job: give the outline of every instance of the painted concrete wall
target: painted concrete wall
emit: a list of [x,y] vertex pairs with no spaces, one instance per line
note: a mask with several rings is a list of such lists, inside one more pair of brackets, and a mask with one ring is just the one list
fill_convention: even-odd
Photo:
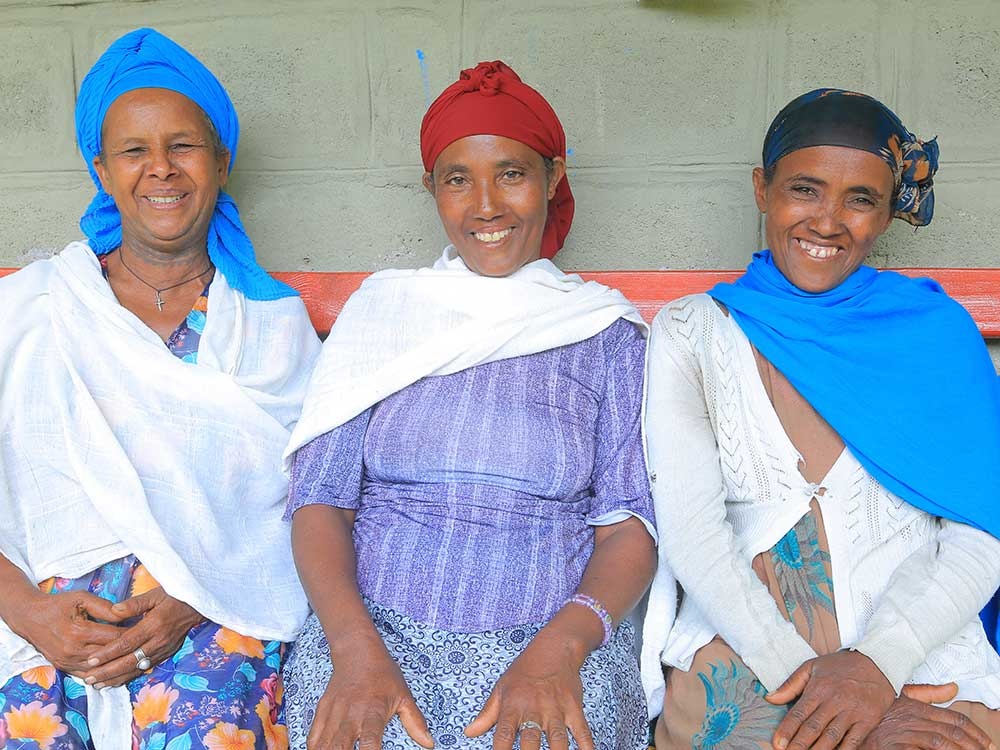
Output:
[[73,104],[80,80],[105,46],[123,32],[141,25],[156,26],[200,56],[227,86],[241,115],[243,136],[231,185],[263,264],[272,269],[361,270],[426,264],[446,243],[431,200],[420,187],[419,122],[429,101],[465,67],[484,59],[502,58],[548,97],[564,122],[570,146],[569,175],[577,200],[577,220],[560,260],[566,269],[742,267],[760,242],[760,225],[748,178],[770,118],[792,96],[819,85],[856,88],[888,101],[919,137],[939,136],[942,154],[935,222],[917,233],[899,222],[880,243],[873,259],[881,265],[1000,266],[1000,0],[800,0],[215,0],[75,0],[0,0],[0,265],[21,265],[78,237],[77,219],[93,192],[73,139]]

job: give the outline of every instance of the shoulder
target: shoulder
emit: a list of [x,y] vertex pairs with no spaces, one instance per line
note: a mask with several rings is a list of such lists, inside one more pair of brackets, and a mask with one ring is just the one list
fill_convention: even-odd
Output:
[[641,371],[644,367],[646,347],[646,335],[645,328],[624,318],[618,318],[608,326],[596,334],[568,347],[569,351],[576,350],[570,355],[575,367],[584,367],[601,370],[608,375],[634,369]]
[[945,337],[964,336],[977,343],[981,340],[978,328],[973,318],[963,305],[949,295],[937,280],[929,277],[908,277],[893,271],[880,271],[877,278],[881,293],[892,298],[896,310],[913,317],[914,321],[920,320],[922,328],[929,336],[936,335]]
[[47,260],[37,260],[24,267],[19,269],[12,273],[0,278],[0,290],[3,290],[5,300],[6,294],[10,291],[27,286],[38,287],[45,285],[52,272],[52,263]]
[[702,293],[682,297],[667,303],[656,316],[652,324],[651,339],[661,341],[665,339],[673,341],[688,349],[694,349],[700,341],[713,335],[721,322],[725,320],[727,314],[715,300],[707,294]]
[[594,338],[600,342],[604,351],[611,355],[625,351],[632,350],[644,351],[646,339],[645,331],[638,325],[624,318],[618,318],[610,325],[595,336]]
[[[37,260],[11,274],[0,278],[0,308],[8,309],[12,306],[19,306],[23,304],[29,299],[48,293],[52,277],[56,272],[56,268],[53,257]],[[75,242],[67,246],[62,252],[70,255],[83,249],[89,252],[89,248],[81,243]]]

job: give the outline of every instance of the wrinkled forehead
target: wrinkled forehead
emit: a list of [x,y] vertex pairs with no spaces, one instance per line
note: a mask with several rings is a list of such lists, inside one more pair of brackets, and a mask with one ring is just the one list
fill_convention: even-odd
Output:
[[109,123],[120,119],[130,111],[139,108],[151,108],[173,115],[194,117],[209,130],[216,130],[216,126],[202,107],[195,101],[182,93],[170,89],[158,87],[139,87],[123,92],[108,103],[100,124],[101,138],[105,136]]
[[469,171],[484,168],[491,169],[523,163],[545,165],[547,158],[530,145],[518,139],[490,133],[482,133],[463,136],[452,141],[438,154],[431,171],[434,175],[456,170]]

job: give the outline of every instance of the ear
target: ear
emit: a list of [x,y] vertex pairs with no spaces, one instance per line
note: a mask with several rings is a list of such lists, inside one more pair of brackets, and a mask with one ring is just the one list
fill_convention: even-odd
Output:
[[566,165],[565,160],[561,157],[557,156],[552,158],[553,167],[549,177],[547,192],[547,196],[550,201],[554,197],[559,184],[565,175],[566,171]]
[[231,157],[229,150],[223,150],[219,155],[217,159],[217,164],[219,183],[220,188],[224,187],[227,184],[229,175],[229,168]]
[[762,214],[766,214],[767,210],[767,191],[768,185],[763,167],[755,167],[752,173],[752,179],[756,204],[759,210]]
[[92,160],[92,164],[100,182],[101,186],[105,193],[111,194],[110,183],[110,175],[105,164],[99,155]]
[[433,176],[431,172],[425,172],[422,178],[422,183],[425,189],[433,196],[435,195],[435,188],[433,180]]

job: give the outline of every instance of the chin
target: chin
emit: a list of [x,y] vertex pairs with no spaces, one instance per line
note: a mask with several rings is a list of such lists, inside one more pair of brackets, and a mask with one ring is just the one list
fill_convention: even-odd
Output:
[[513,259],[490,257],[481,253],[469,254],[459,253],[468,267],[479,275],[491,277],[501,277],[510,275],[520,268],[524,264]]

